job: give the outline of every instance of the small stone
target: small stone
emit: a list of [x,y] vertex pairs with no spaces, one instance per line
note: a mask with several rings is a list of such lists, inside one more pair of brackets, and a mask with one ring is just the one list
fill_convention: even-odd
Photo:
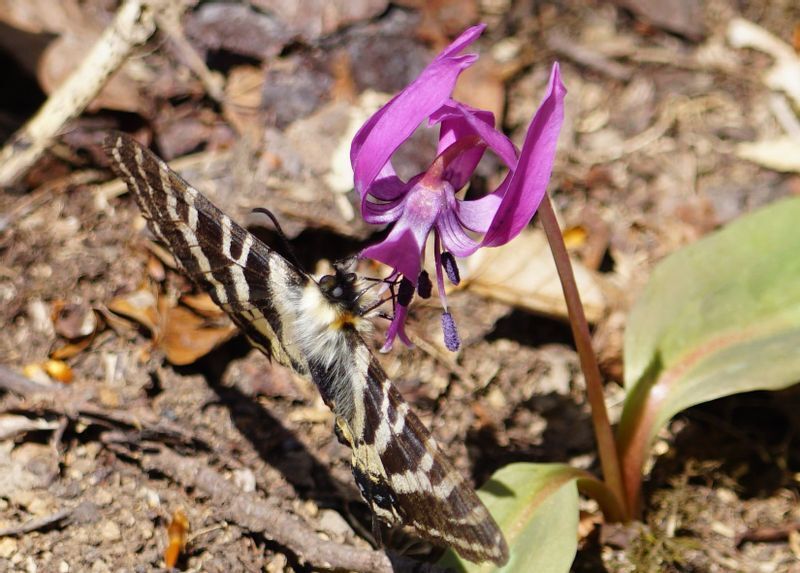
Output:
[[159,495],[157,492],[149,488],[144,487],[139,490],[138,495],[144,498],[145,502],[150,509],[155,509],[160,507],[161,503]]
[[97,493],[95,495],[95,503],[100,506],[103,507],[107,506],[112,503],[113,499],[113,495],[108,489],[97,489]]
[[93,564],[91,570],[94,573],[110,573],[111,570],[107,563],[101,559],[97,559]]
[[0,558],[8,559],[17,552],[17,540],[7,537],[0,539]]
[[70,566],[68,562],[62,560],[59,564],[58,569],[59,573],[69,573],[70,571]]
[[119,526],[113,521],[108,520],[101,524],[100,531],[101,535],[104,540],[115,542],[121,539],[121,532]]
[[235,485],[244,492],[250,493],[255,491],[256,487],[256,479],[253,471],[247,468],[235,470],[233,473],[233,480]]
[[285,571],[287,566],[288,562],[287,558],[282,554],[278,553],[279,554],[274,555],[267,565],[265,570],[269,573],[279,573]]
[[140,528],[140,534],[141,538],[145,540],[149,540],[153,538],[154,534],[154,528],[149,525],[145,525]]
[[334,539],[338,541],[342,541],[353,534],[352,529],[345,519],[336,511],[324,509],[320,512],[321,514],[318,519],[318,528],[327,533]]

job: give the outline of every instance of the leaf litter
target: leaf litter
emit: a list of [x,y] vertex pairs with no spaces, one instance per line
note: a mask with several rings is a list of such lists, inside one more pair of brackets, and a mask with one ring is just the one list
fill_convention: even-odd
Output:
[[[619,341],[625,314],[657,260],[745,212],[800,190],[798,176],[779,146],[739,161],[752,142],[781,143],[798,108],[775,103],[775,95],[792,102],[791,78],[776,69],[798,55],[775,57],[730,41],[730,27],[739,17],[780,39],[789,51],[800,13],[788,3],[713,1],[699,8],[675,1],[671,23],[658,18],[651,2],[537,4],[451,0],[433,3],[334,3],[320,20],[272,1],[220,6],[209,2],[188,13],[181,25],[189,45],[211,71],[226,79],[222,103],[214,102],[172,39],[154,38],[119,74],[123,95],[104,93],[25,179],[32,187],[0,192],[0,212],[10,216],[0,231],[0,363],[19,374],[27,364],[40,366],[37,392],[2,394],[0,529],[42,526],[0,541],[0,566],[13,570],[155,570],[163,566],[170,522],[181,508],[191,528],[178,566],[203,571],[308,570],[295,554],[237,518],[228,498],[203,490],[152,452],[179,452],[190,463],[225,476],[314,531],[346,547],[368,550],[369,519],[351,479],[347,453],[331,433],[333,421],[313,388],[254,352],[149,244],[136,209],[121,187],[95,188],[57,178],[97,169],[93,147],[109,127],[126,127],[155,142],[166,159],[176,159],[184,176],[242,223],[255,206],[273,209],[306,267],[362,248],[375,231],[351,218],[356,203],[344,187],[340,152],[368,102],[364,90],[387,95],[403,86],[455,33],[480,19],[490,26],[478,49],[496,61],[470,84],[481,105],[496,109],[516,144],[545,84],[550,62],[559,57],[570,98],[550,190],[564,228],[571,229],[571,255],[586,266],[586,291],[606,372],[612,416],[619,416]],[[530,266],[516,283],[498,264],[487,267],[479,282],[449,295],[466,346],[455,356],[442,350],[435,308],[415,308],[409,328],[419,347],[383,357],[386,369],[463,473],[480,483],[502,465],[520,461],[564,461],[592,469],[597,466],[577,361],[555,294],[541,304],[545,267]],[[591,571],[757,570],[792,571],[798,544],[790,529],[772,543],[757,542],[759,531],[797,521],[796,390],[772,397],[759,394],[730,398],[683,413],[661,434],[648,491],[651,506],[643,526],[632,526],[622,542],[600,546],[593,529],[582,538],[576,567]],[[44,3],[1,3],[0,21],[28,35],[27,43],[2,43],[12,77],[35,76],[46,93],[58,80],[58,70],[80,57],[54,42],[86,42],[113,16],[109,2],[72,3],[63,20]],[[27,116],[4,97],[2,130],[9,135]],[[475,191],[496,187],[498,174],[492,165],[479,167]],[[55,382],[44,364],[57,359],[72,373],[71,385]],[[253,227],[271,245],[282,248],[273,228]],[[534,258],[521,244],[504,262]],[[39,188],[46,200],[27,200]],[[398,548],[409,540],[389,539]]]

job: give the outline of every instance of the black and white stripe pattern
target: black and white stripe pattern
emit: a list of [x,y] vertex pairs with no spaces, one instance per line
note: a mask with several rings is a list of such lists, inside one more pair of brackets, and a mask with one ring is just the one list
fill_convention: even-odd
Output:
[[124,179],[155,235],[167,245],[187,275],[210,294],[261,351],[313,381],[336,416],[337,435],[352,448],[353,475],[372,512],[391,525],[409,525],[421,538],[451,546],[466,559],[504,564],[508,558],[508,549],[500,529],[470,486],[441,453],[433,437],[397,391],[362,338],[370,324],[357,312],[352,285],[345,284],[349,278],[337,269],[336,279],[343,288],[326,291],[311,277],[286,260],[224,214],[150,152],[124,134],[111,134],[104,146],[117,173]]

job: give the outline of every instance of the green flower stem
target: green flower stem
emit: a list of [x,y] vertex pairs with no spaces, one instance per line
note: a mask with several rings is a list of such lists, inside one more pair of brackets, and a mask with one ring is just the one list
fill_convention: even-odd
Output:
[[[591,408],[592,418],[604,480],[616,498],[623,515],[628,516],[626,505],[621,471],[617,449],[604,401],[602,379],[592,346],[590,333],[567,250],[549,197],[546,193],[538,210],[539,217],[545,231],[557,269],[566,301],[569,319],[586,383],[587,395]],[[611,520],[616,516],[606,515],[607,519]]]

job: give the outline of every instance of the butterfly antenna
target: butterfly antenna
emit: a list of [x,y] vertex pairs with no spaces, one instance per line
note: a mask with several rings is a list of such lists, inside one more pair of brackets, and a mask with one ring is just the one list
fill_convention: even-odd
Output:
[[[395,287],[399,283],[399,279],[393,279],[370,277],[361,277],[361,279],[372,283],[357,293],[356,298],[357,302],[361,297],[374,287],[385,283],[392,294],[386,298],[380,298],[368,306],[359,311],[360,316],[365,316],[373,311],[387,302],[392,301],[394,313],[394,306],[398,295],[395,291]],[[392,317],[384,312],[380,312],[375,315],[392,321]]]
[[304,270],[303,266],[299,261],[289,240],[283,231],[279,221],[271,211],[262,207],[258,207],[252,210],[253,213],[258,213],[266,215],[270,219],[274,226],[277,233],[281,240],[288,259],[299,269]]

